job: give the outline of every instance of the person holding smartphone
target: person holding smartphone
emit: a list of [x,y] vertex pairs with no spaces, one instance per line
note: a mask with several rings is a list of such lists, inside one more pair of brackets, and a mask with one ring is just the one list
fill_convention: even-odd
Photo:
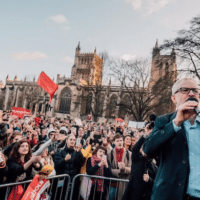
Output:
[[[112,174],[109,162],[107,160],[107,152],[106,148],[102,146],[98,146],[93,152],[93,156],[92,157],[88,159],[87,166],[87,174],[92,175],[110,177],[112,177]],[[91,179],[92,181],[92,186],[89,198],[89,200],[93,200],[94,199],[96,200],[105,199],[106,196],[107,186],[109,182],[107,182],[102,179]]]

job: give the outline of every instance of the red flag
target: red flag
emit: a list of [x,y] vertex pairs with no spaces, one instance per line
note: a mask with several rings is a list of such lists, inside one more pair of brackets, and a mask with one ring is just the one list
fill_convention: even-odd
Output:
[[41,87],[47,92],[48,92],[50,96],[50,101],[49,99],[50,103],[55,93],[58,88],[58,85],[51,80],[44,72],[41,72],[41,73],[37,81],[37,84]]
[[37,127],[41,121],[41,118],[37,117],[34,119],[35,121]]
[[25,114],[27,116],[29,116],[31,115],[31,111],[27,109],[18,107],[12,107],[12,111],[11,115],[12,115],[16,116],[20,118],[24,118]]

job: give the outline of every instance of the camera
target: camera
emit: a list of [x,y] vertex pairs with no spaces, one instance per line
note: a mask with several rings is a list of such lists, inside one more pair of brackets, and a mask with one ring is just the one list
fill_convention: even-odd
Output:
[[149,124],[148,128],[151,130],[154,128],[154,122],[147,122],[145,125],[145,127]]

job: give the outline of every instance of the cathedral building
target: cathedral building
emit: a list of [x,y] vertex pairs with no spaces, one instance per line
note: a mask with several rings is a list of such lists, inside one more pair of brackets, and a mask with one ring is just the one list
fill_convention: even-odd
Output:
[[[25,79],[22,81],[18,81],[16,76],[14,80],[10,80],[8,75],[6,79],[5,86],[0,87],[0,110],[11,110],[13,106],[26,108],[31,110],[34,113],[51,111],[52,116],[63,117],[67,118],[68,117],[74,118],[78,117],[85,120],[88,114],[93,115],[93,119],[106,118],[122,117],[128,120],[131,117],[126,113],[122,116],[120,109],[114,102],[121,102],[123,98],[128,100],[126,92],[121,86],[112,86],[110,81],[108,85],[102,85],[102,73],[103,57],[99,57],[96,52],[96,48],[93,53],[81,53],[80,42],[75,50],[75,55],[74,64],[71,71],[71,76],[69,77],[62,76],[58,73],[56,82],[58,86],[58,89],[49,105],[49,95],[41,88],[36,83],[35,79],[30,82]],[[158,41],[153,49],[152,61],[151,76],[148,88],[153,88],[157,81],[168,72],[173,72],[173,77],[171,80],[173,83],[176,79],[176,73],[177,69],[176,60],[176,56],[174,51],[169,55],[161,55],[158,45]]]

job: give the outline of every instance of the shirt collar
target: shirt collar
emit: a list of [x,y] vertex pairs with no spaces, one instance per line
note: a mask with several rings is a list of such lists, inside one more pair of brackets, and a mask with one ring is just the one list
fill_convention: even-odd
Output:
[[198,115],[195,120],[193,125],[190,124],[189,120],[187,120],[184,122],[184,126],[188,126],[194,128],[197,126],[196,122],[197,120],[199,124],[200,122],[200,117]]
[[200,122],[200,116],[197,116],[195,120],[199,122]]

